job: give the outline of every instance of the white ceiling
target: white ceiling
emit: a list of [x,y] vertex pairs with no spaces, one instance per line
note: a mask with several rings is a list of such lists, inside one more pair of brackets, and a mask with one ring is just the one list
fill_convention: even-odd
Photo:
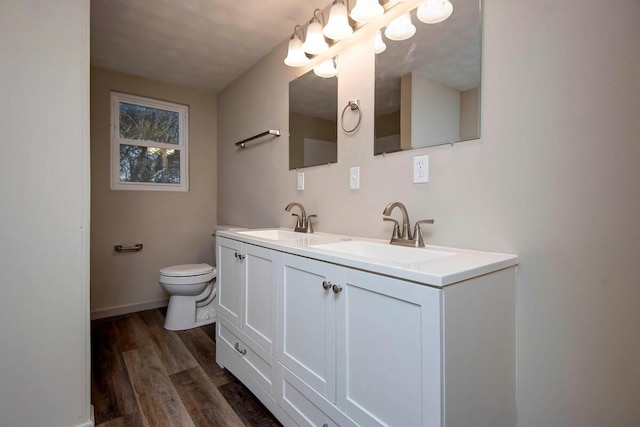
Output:
[[91,64],[97,66],[122,72],[186,86],[215,91],[219,91],[245,72],[255,63],[280,43],[290,37],[296,24],[302,25],[310,19],[315,8],[326,8],[331,0],[91,0]]

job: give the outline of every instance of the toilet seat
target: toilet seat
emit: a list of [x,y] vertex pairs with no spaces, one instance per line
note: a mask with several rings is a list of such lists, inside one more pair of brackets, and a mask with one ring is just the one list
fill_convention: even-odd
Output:
[[216,277],[216,268],[213,267],[207,264],[187,264],[183,265],[177,265],[164,268],[159,271],[159,282],[170,285],[189,285],[209,282]]
[[176,265],[163,268],[158,271],[161,276],[172,277],[184,277],[197,276],[206,274],[210,273],[214,271],[214,267],[204,263],[199,264],[190,264]]

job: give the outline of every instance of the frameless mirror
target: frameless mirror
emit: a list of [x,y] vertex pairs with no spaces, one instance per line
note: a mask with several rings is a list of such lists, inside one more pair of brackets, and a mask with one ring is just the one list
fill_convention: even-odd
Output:
[[337,77],[326,78],[319,77],[312,70],[289,83],[289,170],[337,162]]
[[375,134],[374,155],[410,149],[451,143],[480,138],[481,32],[481,5],[479,0],[457,0],[452,2],[454,6],[453,14],[446,20],[437,24],[424,24],[417,19],[415,9],[411,14],[412,21],[416,28],[415,36],[403,41],[393,41],[385,38],[386,50],[376,55],[375,104]]

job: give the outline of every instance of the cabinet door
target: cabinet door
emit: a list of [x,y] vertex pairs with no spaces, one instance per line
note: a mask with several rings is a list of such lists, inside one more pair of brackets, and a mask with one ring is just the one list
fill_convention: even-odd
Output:
[[241,262],[243,265],[245,278],[244,286],[243,328],[247,336],[257,343],[271,354],[276,328],[276,320],[275,313],[277,302],[276,278],[277,272],[275,264],[276,252],[265,248],[246,244],[243,251],[244,258]]
[[345,280],[341,297],[337,301],[337,352],[338,406],[360,425],[375,426],[441,426],[441,397],[440,290],[356,270],[345,269]]
[[291,255],[284,255],[279,282],[280,289],[278,299],[282,304],[278,311],[279,348],[278,357],[283,364],[320,394],[335,404],[335,300],[337,296],[329,285],[335,272],[335,267],[329,264]]
[[241,328],[242,311],[242,292],[243,274],[241,261],[239,255],[241,255],[241,243],[230,239],[219,237],[217,251],[217,286],[218,314],[223,316],[236,327]]

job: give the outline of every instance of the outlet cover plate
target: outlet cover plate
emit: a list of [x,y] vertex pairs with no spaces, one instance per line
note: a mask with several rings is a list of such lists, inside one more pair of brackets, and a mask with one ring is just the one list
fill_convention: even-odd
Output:
[[413,178],[413,183],[425,183],[429,182],[429,157],[430,156],[426,155],[414,157]]
[[297,181],[297,190],[304,190],[304,174],[303,172],[299,172],[298,174],[297,172],[297,178],[296,183]]

